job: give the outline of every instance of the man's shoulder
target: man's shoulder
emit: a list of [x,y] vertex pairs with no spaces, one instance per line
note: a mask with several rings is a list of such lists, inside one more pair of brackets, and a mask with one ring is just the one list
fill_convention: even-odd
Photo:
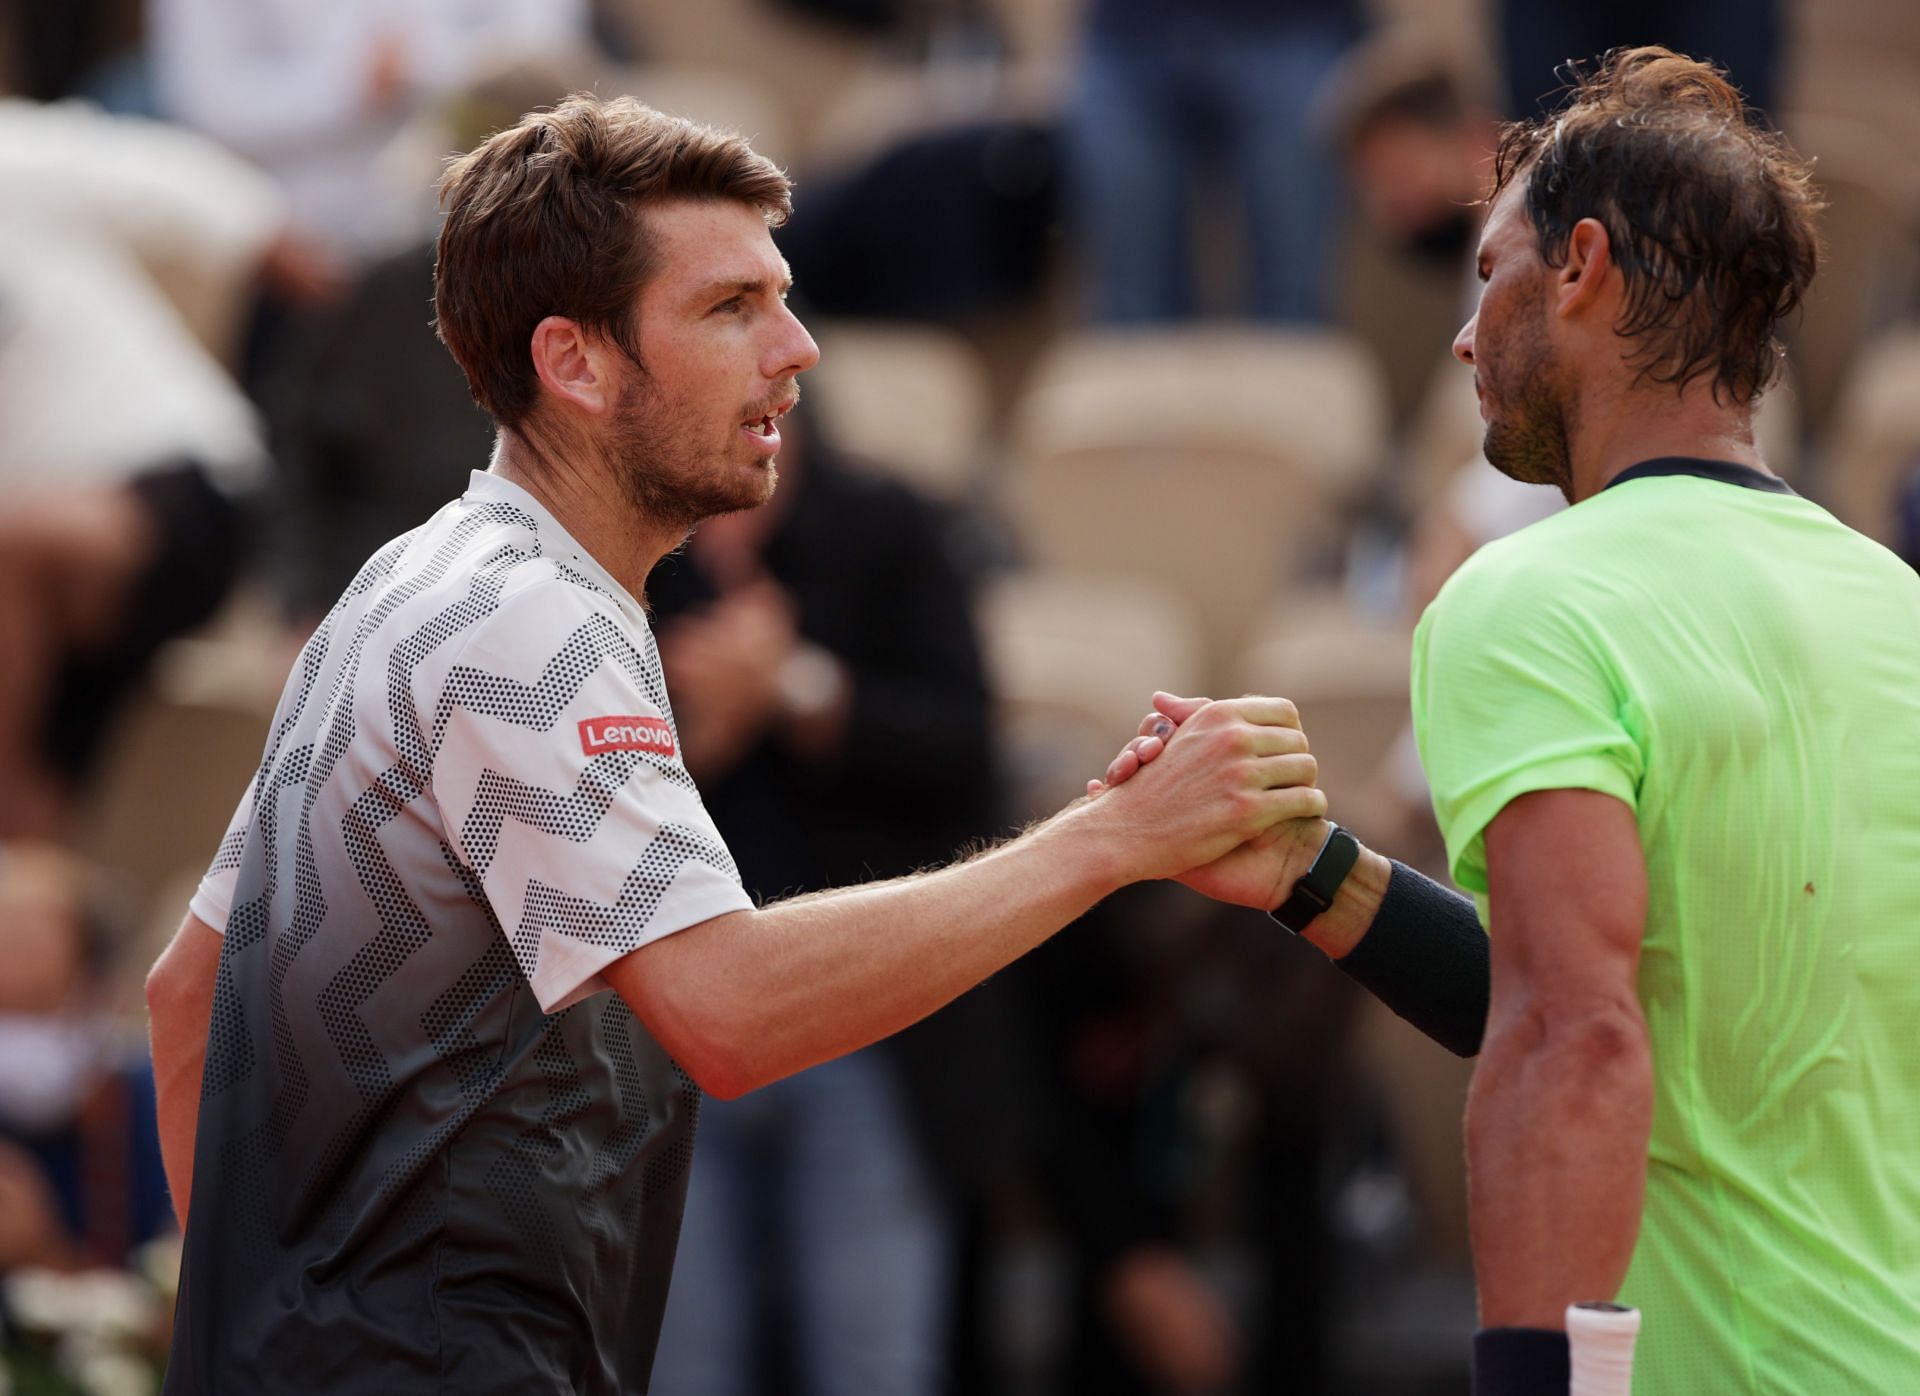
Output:
[[585,630],[606,645],[619,645],[643,654],[650,649],[646,620],[624,607],[610,592],[564,560],[542,556],[516,560],[501,571],[493,604],[469,627],[461,649],[468,654],[484,652],[552,656]]

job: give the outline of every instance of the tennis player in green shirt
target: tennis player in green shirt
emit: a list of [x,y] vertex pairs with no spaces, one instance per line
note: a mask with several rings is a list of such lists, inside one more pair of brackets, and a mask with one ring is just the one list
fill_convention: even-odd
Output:
[[[1511,477],[1559,487],[1573,507],[1478,552],[1443,589],[1415,632],[1414,722],[1460,899],[1315,821],[1280,831],[1185,879],[1210,895],[1269,908],[1408,1017],[1459,1051],[1480,1050],[1466,1119],[1480,1331],[1474,1346],[1478,1396],[1564,1396],[1569,1378],[1564,1319],[1570,1302],[1615,1298],[1644,1312],[1633,1390],[1641,1396],[1855,1396],[1920,1392],[1920,579],[1892,555],[1801,497],[1768,470],[1753,441],[1752,406],[1776,373],[1775,323],[1798,303],[1817,261],[1809,167],[1757,123],[1719,72],[1658,48],[1615,53],[1579,82],[1561,113],[1507,131],[1479,255],[1482,301],[1453,347],[1476,374],[1490,463]],[[1106,782],[1128,777],[1188,710],[1165,695]]]

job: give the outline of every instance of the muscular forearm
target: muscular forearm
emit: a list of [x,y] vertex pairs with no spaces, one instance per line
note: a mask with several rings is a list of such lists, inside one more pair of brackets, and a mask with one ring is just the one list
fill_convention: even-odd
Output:
[[609,977],[656,1034],[714,1095],[733,1096],[887,1036],[924,1017],[1049,937],[1126,880],[1072,808],[1039,830],[965,863],[928,875],[808,896],[719,920],[660,942],[612,968]]
[[1416,871],[1365,849],[1331,906],[1304,933],[1349,976],[1396,1013],[1456,1055],[1471,1056],[1479,1050],[1488,1010],[1490,987],[1490,947],[1471,900],[1432,881]]
[[1651,1055],[1638,1005],[1626,999],[1555,1019],[1547,1013],[1522,1012],[1490,1030],[1474,1079],[1467,1116],[1470,1210],[1482,1325],[1560,1329],[1568,1303],[1614,1298],[1625,1277],[1640,1223],[1652,1113]]
[[156,1086],[158,1129],[164,1170],[182,1230],[186,1228],[191,1189],[197,1119],[218,956],[219,935],[191,916],[152,970],[147,983],[151,1046]]

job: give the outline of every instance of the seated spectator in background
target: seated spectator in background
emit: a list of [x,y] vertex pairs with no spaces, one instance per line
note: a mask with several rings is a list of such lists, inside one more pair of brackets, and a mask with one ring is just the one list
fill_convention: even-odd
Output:
[[72,857],[45,846],[0,845],[0,1220],[0,1270],[19,1263],[63,1267],[124,1264],[132,1248],[171,1228],[172,1219],[158,1148],[152,1079],[141,1040],[110,1020],[104,1009],[105,943],[87,907],[82,869]]
[[331,0],[324,4],[260,4],[255,0],[150,0],[148,36],[162,111],[256,162],[286,193],[294,225],[323,244],[343,275],[374,257],[396,250],[430,231],[416,222],[418,190],[382,179],[381,156],[410,116],[436,97],[459,88],[478,64],[501,52],[529,53],[584,44],[588,17],[587,0]]
[[207,345],[227,340],[256,279],[289,262],[283,204],[259,174],[193,135],[151,122],[106,117],[83,107],[0,101],[0,338],[0,482],[9,502],[0,519],[0,835],[56,834],[110,724],[116,702],[162,642],[209,616],[236,575],[241,535],[238,499],[259,482],[266,454],[250,407]]
[[[995,783],[982,659],[969,611],[970,591],[937,508],[902,485],[844,464],[795,413],[782,422],[781,489],[766,507],[710,520],[647,583],[687,765],[757,900],[899,875],[950,858],[953,849],[994,831]],[[992,985],[888,1042],[808,1070],[735,1101],[707,1100],[655,1374],[655,1389],[687,1396],[790,1390],[797,1396],[934,1393],[943,1389],[957,1202],[1002,1145],[993,1126],[1005,1098]]]
[[1200,197],[1210,193],[1241,214],[1246,281],[1227,312],[1283,322],[1321,319],[1333,195],[1332,171],[1311,131],[1311,113],[1320,82],[1361,27],[1360,7],[1351,0],[1192,0],[1175,6],[1158,0],[1092,0],[1067,117],[1069,173],[1078,246],[1088,265],[1092,318],[1109,323],[1164,322],[1200,314],[1192,230]]
[[1408,30],[1389,30],[1368,38],[1347,56],[1327,84],[1322,116],[1333,143],[1343,158],[1348,183],[1363,214],[1405,253],[1460,267],[1464,286],[1469,276],[1468,259],[1485,215],[1484,200],[1491,187],[1497,121],[1489,100],[1461,62],[1432,39]]

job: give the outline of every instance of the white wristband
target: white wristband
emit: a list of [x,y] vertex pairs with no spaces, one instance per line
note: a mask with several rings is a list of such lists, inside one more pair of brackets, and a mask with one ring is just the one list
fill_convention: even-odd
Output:
[[1570,1396],[1631,1396],[1633,1355],[1642,1316],[1637,1309],[1608,1303],[1577,1303],[1566,1308],[1566,1324],[1570,1353]]

